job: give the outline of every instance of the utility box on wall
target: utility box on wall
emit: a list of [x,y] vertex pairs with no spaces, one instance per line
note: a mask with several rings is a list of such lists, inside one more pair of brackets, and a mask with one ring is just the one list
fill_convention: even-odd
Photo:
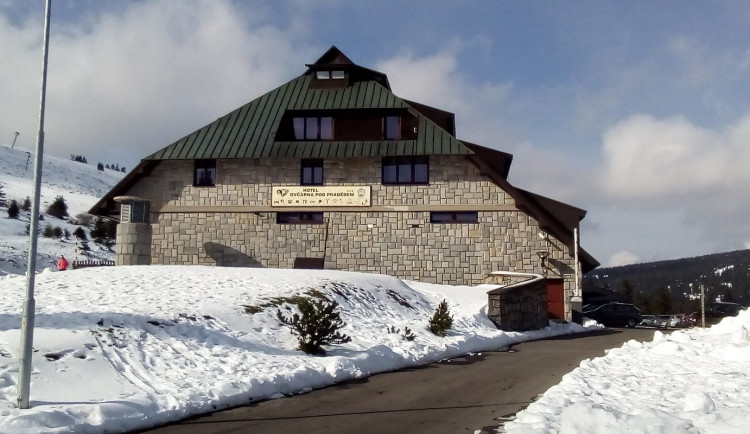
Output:
[[116,256],[115,261],[116,265],[151,265],[151,249],[152,231],[150,223],[150,204],[148,200],[132,196],[118,196],[113,199],[121,204],[121,220],[117,227],[116,250]]

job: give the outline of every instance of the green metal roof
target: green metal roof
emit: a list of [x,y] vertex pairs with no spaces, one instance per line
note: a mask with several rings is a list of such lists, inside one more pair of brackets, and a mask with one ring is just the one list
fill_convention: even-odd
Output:
[[[145,158],[146,160],[263,158],[317,158],[449,154],[473,154],[471,150],[449,133],[441,128],[382,85],[375,81],[360,81],[343,88],[328,89],[310,88],[311,74],[305,74],[273,90]],[[275,141],[275,134],[285,113],[290,110],[353,110],[358,109],[410,109],[419,119],[417,140],[317,141]]]

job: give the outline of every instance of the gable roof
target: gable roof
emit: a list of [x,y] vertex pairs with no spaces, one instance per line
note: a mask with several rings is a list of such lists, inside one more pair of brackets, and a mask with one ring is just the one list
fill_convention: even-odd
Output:
[[[470,154],[474,153],[448,132],[376,81],[360,81],[343,88],[311,88],[312,75],[307,73],[273,90],[145,158],[145,160],[261,158],[304,158],[363,157],[372,156]],[[275,141],[275,135],[285,114],[289,111],[324,110],[350,110],[354,109],[407,109],[418,118],[417,140],[305,141]]]

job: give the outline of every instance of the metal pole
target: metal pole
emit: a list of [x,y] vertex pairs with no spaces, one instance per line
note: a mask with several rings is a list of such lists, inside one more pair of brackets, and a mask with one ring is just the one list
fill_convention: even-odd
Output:
[[15,136],[13,141],[12,146],[11,148],[13,149],[18,136],[19,136],[20,133],[19,132],[15,132]]
[[21,326],[21,356],[19,362],[19,376],[17,390],[18,408],[23,409],[29,409],[30,380],[35,312],[35,306],[34,291],[36,264],[39,214],[40,196],[43,157],[44,137],[44,121],[49,40],[50,26],[51,0],[46,0],[43,54],[43,60],[39,125],[35,161],[33,195],[30,227],[28,261],[26,273],[27,282],[26,295]]
[[579,244],[578,239],[578,229],[574,227],[574,261],[575,287],[576,285],[575,292],[575,296],[581,296],[581,289],[579,281],[580,278],[579,273],[579,261],[578,252],[579,254],[578,247]]
[[704,285],[700,284],[701,294],[701,327],[705,328],[705,290]]

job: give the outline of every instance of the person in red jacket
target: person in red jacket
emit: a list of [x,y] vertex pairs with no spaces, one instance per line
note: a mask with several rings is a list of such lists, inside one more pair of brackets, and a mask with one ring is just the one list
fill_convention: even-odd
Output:
[[67,269],[69,265],[68,261],[65,259],[64,255],[61,255],[61,257],[57,264],[58,269],[59,271],[63,271]]

